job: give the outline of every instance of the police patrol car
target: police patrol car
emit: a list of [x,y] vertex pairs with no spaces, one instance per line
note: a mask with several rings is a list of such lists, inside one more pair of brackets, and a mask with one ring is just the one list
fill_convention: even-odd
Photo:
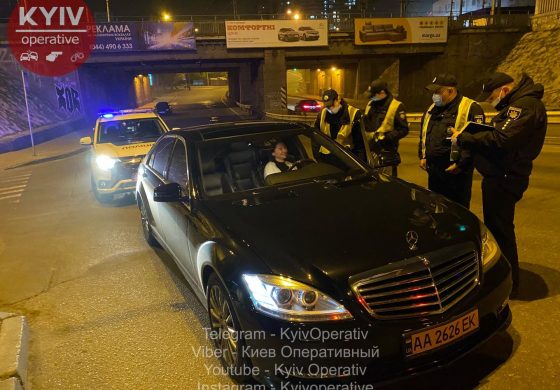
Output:
[[102,203],[112,200],[114,194],[127,192],[135,190],[138,165],[156,140],[169,129],[163,120],[152,110],[139,110],[124,110],[101,113],[96,122],[93,137],[84,137],[80,139],[81,145],[92,145],[91,162],[91,184],[94,195]]

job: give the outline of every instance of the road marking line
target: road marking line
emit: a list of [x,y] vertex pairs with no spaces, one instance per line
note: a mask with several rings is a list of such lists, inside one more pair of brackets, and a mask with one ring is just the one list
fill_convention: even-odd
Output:
[[21,197],[22,193],[18,193],[20,194],[13,195],[2,197],[0,197],[0,200],[10,199],[17,198]]
[[0,187],[0,191],[15,189],[20,188],[24,188],[28,185],[26,184],[22,185],[20,185],[9,187]]
[[16,189],[18,190],[2,191],[0,189],[0,195],[5,195],[10,194],[23,192],[23,190],[21,189]]
[[31,174],[27,175],[9,176],[4,177],[0,177],[0,181],[10,181],[25,180],[29,180]]

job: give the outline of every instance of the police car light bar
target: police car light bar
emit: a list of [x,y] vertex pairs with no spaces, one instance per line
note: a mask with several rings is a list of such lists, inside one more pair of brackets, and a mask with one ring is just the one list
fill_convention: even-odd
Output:
[[111,119],[118,115],[133,114],[149,113],[153,113],[155,109],[125,109],[123,110],[111,110],[103,111],[98,113],[98,116],[103,118],[106,119]]

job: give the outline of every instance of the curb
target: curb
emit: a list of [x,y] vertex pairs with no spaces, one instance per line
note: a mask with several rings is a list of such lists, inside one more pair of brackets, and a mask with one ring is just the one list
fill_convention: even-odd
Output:
[[[40,130],[36,128],[33,136],[35,145],[37,145],[73,132],[84,127],[85,120],[83,117],[78,119],[72,120],[60,123]],[[0,153],[5,153],[25,149],[31,147],[29,131],[24,131],[19,134],[0,138]]]
[[26,318],[17,314],[0,312],[0,390],[21,390],[26,388],[27,381],[29,332]]

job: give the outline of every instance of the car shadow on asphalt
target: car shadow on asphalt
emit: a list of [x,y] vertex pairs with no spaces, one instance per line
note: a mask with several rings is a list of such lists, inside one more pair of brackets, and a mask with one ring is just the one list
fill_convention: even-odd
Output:
[[520,265],[520,281],[519,292],[515,300],[527,302],[535,301],[558,295],[560,294],[560,272],[551,268],[537,264],[522,262]]

